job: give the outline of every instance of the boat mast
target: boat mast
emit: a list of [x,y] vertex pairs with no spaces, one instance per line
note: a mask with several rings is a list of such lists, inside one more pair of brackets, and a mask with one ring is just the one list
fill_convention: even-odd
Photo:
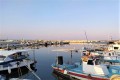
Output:
[[85,30],[85,36],[88,44],[88,38]]

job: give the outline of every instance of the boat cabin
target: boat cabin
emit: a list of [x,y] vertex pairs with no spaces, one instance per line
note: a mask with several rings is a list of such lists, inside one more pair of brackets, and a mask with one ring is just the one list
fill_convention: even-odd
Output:
[[100,60],[98,59],[92,60],[94,59],[89,59],[91,60],[88,60],[87,64],[90,65],[99,65],[100,64]]
[[115,44],[110,46],[109,45],[108,50],[120,50],[120,44]]
[[83,68],[83,72],[89,74],[95,75],[99,75],[103,76],[104,75],[108,75],[109,73],[109,72],[106,66],[101,64],[101,62],[99,58],[93,59],[88,58],[85,62],[83,59],[83,65],[82,63]]
[[28,51],[26,50],[10,50],[12,51],[2,50],[4,51],[0,51],[0,62],[10,61],[11,60],[23,59],[28,57]]

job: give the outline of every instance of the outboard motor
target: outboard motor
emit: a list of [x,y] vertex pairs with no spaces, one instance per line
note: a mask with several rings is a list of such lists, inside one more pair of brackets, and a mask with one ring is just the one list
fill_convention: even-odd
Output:
[[63,56],[58,56],[57,59],[57,64],[62,65],[63,63]]

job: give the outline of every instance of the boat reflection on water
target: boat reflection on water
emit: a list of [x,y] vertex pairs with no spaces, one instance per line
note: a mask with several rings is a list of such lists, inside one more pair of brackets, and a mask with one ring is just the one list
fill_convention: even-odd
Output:
[[64,75],[62,74],[54,70],[53,70],[52,74],[56,79],[57,80],[72,80],[68,77],[70,76]]
[[[1,75],[6,78],[5,79],[5,80],[10,80],[12,78],[23,79],[31,75],[32,73],[29,69],[25,68],[18,68],[18,70],[14,70],[11,74],[8,73],[0,74]],[[32,67],[31,65],[31,69],[35,72],[38,70],[35,68],[35,63]],[[4,80],[4,79],[3,79],[3,80]]]
[[77,79],[73,79],[75,78],[69,77],[69,76],[64,74],[64,75],[54,70],[53,70],[52,74],[56,79],[57,80],[79,80]]

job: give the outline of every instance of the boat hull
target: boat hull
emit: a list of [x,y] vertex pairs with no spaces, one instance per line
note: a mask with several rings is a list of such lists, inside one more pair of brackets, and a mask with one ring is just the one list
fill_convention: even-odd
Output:
[[59,79],[62,80],[71,80],[70,76],[69,76],[57,71],[58,70],[53,70],[53,73],[52,73],[54,77],[55,77],[59,80]]
[[[11,78],[16,78],[28,75],[30,71],[24,66],[24,67],[19,68],[21,69],[21,73],[17,71],[19,70],[17,68],[13,69],[12,68],[12,73],[9,74],[7,70],[3,71],[1,71],[0,75],[3,75],[6,79],[4,80],[10,80]],[[34,64],[31,64],[31,69],[35,71],[37,70],[34,66]],[[15,80],[16,80],[17,79],[15,79]]]
[[120,56],[107,56],[109,57],[104,56],[104,61],[109,62],[120,63]]
[[108,78],[104,78],[95,76],[92,76],[88,74],[84,74],[80,73],[82,74],[78,73],[69,71],[68,74],[73,77],[81,80],[110,80]]
[[53,67],[54,70],[58,72],[64,74],[62,75],[70,76],[68,77],[80,80],[111,80],[108,78],[104,78],[95,76],[91,76],[88,74],[84,74],[80,73],[82,74],[74,72],[70,71],[68,71],[66,75],[64,72],[64,71],[66,71],[61,68]]
[[[22,66],[11,68],[11,73],[9,73],[8,69],[7,68],[3,70],[0,70],[0,74],[9,74],[16,72],[14,71],[18,71],[18,68],[21,69],[29,69],[25,66],[27,65],[20,65]],[[35,63],[36,62],[31,62],[30,65],[31,68],[33,68],[33,66]]]

